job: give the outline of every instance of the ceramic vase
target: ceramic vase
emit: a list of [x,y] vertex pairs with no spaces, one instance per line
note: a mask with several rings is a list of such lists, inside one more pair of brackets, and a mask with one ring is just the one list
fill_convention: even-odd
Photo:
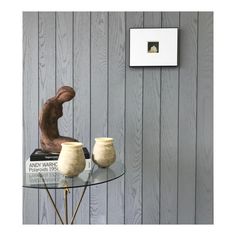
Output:
[[58,168],[59,172],[65,176],[72,177],[76,176],[84,170],[85,166],[85,160],[84,153],[82,148],[83,144],[79,142],[65,142],[61,144],[62,148],[60,153],[59,155],[58,164]]
[[99,137],[101,138],[95,138],[95,144],[93,148],[92,158],[93,160],[98,166],[103,168],[108,167],[114,163],[116,159],[115,149],[113,143],[113,138],[103,137]]

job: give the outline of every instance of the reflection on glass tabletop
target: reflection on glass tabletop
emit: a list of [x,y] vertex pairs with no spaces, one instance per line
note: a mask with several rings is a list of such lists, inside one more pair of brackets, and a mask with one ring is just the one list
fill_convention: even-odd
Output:
[[38,188],[43,189],[47,187],[49,189],[58,189],[67,187],[69,188],[73,188],[94,185],[104,183],[113,180],[122,176],[125,172],[124,166],[121,162],[117,161],[114,164],[107,168],[99,168],[97,165],[93,164],[91,170],[86,170],[81,173],[77,176],[72,178],[71,177],[67,177],[57,172],[35,173],[24,173],[23,182],[23,187],[30,188]]

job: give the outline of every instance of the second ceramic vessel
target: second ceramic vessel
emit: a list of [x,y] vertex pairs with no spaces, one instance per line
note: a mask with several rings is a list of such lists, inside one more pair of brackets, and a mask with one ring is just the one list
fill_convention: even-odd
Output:
[[103,137],[99,137],[101,138],[95,138],[95,144],[93,149],[92,158],[93,160],[98,166],[103,168],[108,167],[114,163],[116,159],[115,149],[113,143],[113,138]]
[[83,146],[83,144],[79,142],[65,142],[61,144],[62,146],[61,153],[60,151],[58,162],[58,169],[60,173],[66,176],[71,177],[76,176],[84,170],[85,166],[85,158],[84,153],[82,148]]

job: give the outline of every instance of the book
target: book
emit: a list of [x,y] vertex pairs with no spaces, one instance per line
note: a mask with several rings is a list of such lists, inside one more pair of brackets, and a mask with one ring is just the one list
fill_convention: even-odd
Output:
[[30,161],[47,161],[58,160],[59,154],[60,153],[51,153],[45,152],[40,149],[35,149],[31,155],[30,156]]
[[[29,157],[26,161],[25,165],[25,169],[26,173],[39,173],[54,172],[58,172],[58,170],[57,163],[58,165],[58,160],[51,160],[35,161],[31,161]],[[91,167],[92,163],[91,159],[85,159],[86,163],[85,170],[91,170]]]
[[[35,149],[31,155],[30,156],[30,161],[51,161],[58,160],[59,154],[60,153],[55,153],[45,152],[41,149]],[[83,151],[84,153],[85,159],[90,159],[90,154],[87,148],[85,147],[83,147]]]

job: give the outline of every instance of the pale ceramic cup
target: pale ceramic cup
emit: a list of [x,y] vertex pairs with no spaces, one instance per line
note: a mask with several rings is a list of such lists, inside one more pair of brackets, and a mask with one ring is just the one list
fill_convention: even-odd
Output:
[[65,142],[61,144],[62,148],[61,151],[59,155],[58,164],[58,169],[60,173],[66,176],[71,177],[76,176],[84,170],[85,166],[85,158],[84,153],[82,148],[83,144],[79,142]]
[[116,159],[116,155],[115,150],[113,143],[113,138],[105,137],[101,137],[99,138],[95,138],[95,144],[93,148],[92,158],[93,160],[98,166],[103,168],[108,167],[114,163]]

